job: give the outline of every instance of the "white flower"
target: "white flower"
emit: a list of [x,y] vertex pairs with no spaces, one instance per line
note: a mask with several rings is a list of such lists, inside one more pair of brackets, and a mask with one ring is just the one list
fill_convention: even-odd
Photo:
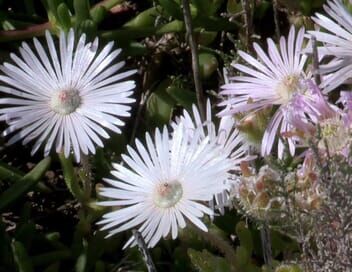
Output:
[[198,130],[199,135],[201,140],[209,136],[210,141],[216,141],[217,144],[223,148],[223,152],[234,160],[234,162],[237,166],[242,159],[241,158],[247,151],[248,147],[243,138],[239,134],[235,121],[231,116],[227,116],[220,118],[215,121],[219,121],[217,126],[212,119],[212,113],[210,100],[208,99],[206,103],[206,118],[205,122],[202,122],[199,111],[196,105],[192,104],[192,116],[185,110],[183,111],[183,115],[177,118],[178,120],[171,126],[176,127],[178,123],[182,122],[187,130],[187,132],[191,134],[190,137],[193,137],[193,134]]
[[[178,227],[182,228],[186,227],[186,218],[201,230],[207,231],[205,224],[199,219],[205,214],[212,215],[213,211],[201,202],[211,200],[215,194],[222,192],[225,188],[223,181],[228,178],[231,162],[221,151],[218,146],[207,138],[200,142],[196,131],[195,137],[191,140],[181,122],[177,127],[171,137],[165,127],[162,132],[156,129],[154,143],[150,135],[146,132],[146,148],[140,141],[136,140],[136,149],[128,147],[128,155],[122,155],[124,165],[114,164],[115,171],[111,171],[117,180],[105,179],[112,187],[103,188],[100,194],[114,200],[101,202],[100,205],[121,207],[120,209],[105,214],[99,224],[104,224],[102,230],[110,229],[109,236],[133,228],[138,228],[149,247],[153,247],[161,238],[166,236],[171,232],[173,240],[178,236]],[[135,241],[132,236],[125,246],[126,247]]]
[[[171,124],[175,128],[181,121],[190,135],[190,139],[194,137],[195,132],[199,133],[200,140],[204,140],[207,136],[211,141],[215,141],[221,149],[223,154],[229,157],[232,161],[232,170],[239,170],[239,166],[242,161],[248,159],[247,155],[249,147],[236,128],[235,119],[231,116],[225,116],[219,119],[218,127],[212,120],[212,113],[210,100],[208,98],[206,105],[206,119],[203,123],[198,109],[194,104],[192,107],[192,116],[185,110],[183,111],[183,115],[177,118],[176,123]],[[224,212],[224,207],[229,206],[229,194],[227,189],[221,193],[216,195],[215,198],[216,203],[215,208],[219,210],[222,215]],[[233,181],[232,177],[227,179],[222,182],[230,188]],[[211,201],[210,206],[214,206],[213,201]]]
[[327,75],[322,82],[320,87],[327,93],[342,84],[348,79],[352,79],[352,46],[351,42],[352,38],[352,16],[344,5],[338,0],[334,0],[332,1],[327,1],[327,5],[324,5],[324,9],[331,18],[329,18],[317,12],[316,17],[312,17],[313,21],[318,25],[326,30],[328,32],[312,31],[308,31],[309,34],[315,36],[317,40],[323,43],[323,46],[318,47],[318,53],[319,57],[333,56],[334,57],[328,64],[320,65],[319,69],[321,73]]
[[[291,27],[287,40],[282,36],[278,47],[271,38],[267,40],[268,46],[268,56],[257,43],[252,44],[258,56],[259,60],[242,51],[237,52],[241,58],[248,63],[248,66],[236,63],[232,65],[245,75],[237,76],[230,78],[233,82],[223,85],[221,94],[229,96],[219,106],[227,106],[219,115],[229,115],[237,113],[252,112],[263,109],[273,105],[278,105],[279,107],[268,126],[264,134],[262,142],[261,152],[263,156],[270,154],[277,132],[284,133],[290,129],[290,125],[284,117],[285,112],[285,108],[295,94],[301,91],[301,81],[309,76],[303,71],[308,56],[301,54],[303,46],[304,34],[304,28],[300,29],[296,38],[295,28]],[[279,157],[282,158],[283,154],[284,146],[283,142],[279,139],[278,152]],[[293,140],[289,139],[288,141],[291,154],[294,154],[295,148]]]
[[0,67],[4,74],[0,76],[0,91],[11,96],[0,100],[0,104],[4,106],[0,111],[0,120],[6,120],[9,126],[2,134],[6,135],[19,131],[10,138],[8,143],[12,144],[22,139],[24,144],[36,139],[32,152],[33,155],[45,142],[44,153],[47,157],[54,144],[57,152],[64,151],[65,156],[68,157],[72,146],[77,161],[80,161],[80,152],[86,154],[95,152],[95,144],[102,147],[103,143],[100,138],[110,138],[105,127],[117,133],[121,133],[120,127],[124,125],[121,117],[130,116],[130,106],[126,105],[136,101],[130,97],[135,86],[134,81],[116,82],[133,74],[135,70],[117,73],[124,65],[124,61],[110,65],[121,52],[120,48],[112,51],[113,42],[109,43],[98,53],[98,38],[92,43],[86,43],[86,35],[81,35],[75,47],[75,37],[72,28],[68,34],[60,33],[59,48],[55,47],[53,37],[46,31],[46,38],[49,54],[46,53],[44,48],[38,40],[34,38],[35,53],[25,41],[19,51],[20,57],[14,54],[10,55],[15,64],[5,63]]

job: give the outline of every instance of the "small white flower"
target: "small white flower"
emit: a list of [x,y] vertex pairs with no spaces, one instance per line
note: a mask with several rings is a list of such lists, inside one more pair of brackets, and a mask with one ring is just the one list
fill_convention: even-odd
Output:
[[[183,115],[176,119],[176,123],[171,124],[175,128],[181,121],[184,125],[191,138],[193,138],[195,133],[199,133],[200,140],[204,140],[207,136],[211,141],[215,141],[221,149],[222,154],[228,156],[232,161],[232,170],[239,170],[239,166],[242,161],[249,158],[246,158],[249,147],[236,128],[235,119],[231,116],[225,116],[219,119],[218,127],[212,119],[212,113],[210,100],[208,98],[206,105],[206,118],[205,122],[202,122],[199,110],[194,104],[192,107],[192,116],[185,110],[183,111]],[[215,196],[216,203],[215,207],[212,200],[209,206],[211,206],[219,210],[221,214],[224,214],[224,208],[229,205],[229,194],[227,189],[221,193]],[[229,189],[233,180],[232,176],[229,179],[222,181]]]
[[[178,227],[182,228],[186,226],[185,218],[202,230],[207,232],[207,227],[200,219],[204,214],[213,215],[213,211],[201,202],[212,200],[215,194],[222,192],[226,188],[222,181],[227,179],[232,165],[227,156],[221,153],[216,143],[212,142],[207,138],[200,142],[196,131],[194,139],[190,139],[182,123],[177,126],[170,139],[169,133],[165,127],[162,132],[156,129],[154,142],[150,135],[146,132],[146,148],[140,141],[136,139],[136,149],[128,147],[128,155],[122,155],[124,165],[114,164],[115,171],[111,171],[117,180],[105,179],[112,187],[103,188],[100,194],[114,200],[101,202],[100,205],[121,207],[120,209],[105,214],[99,224],[104,224],[102,230],[110,229],[109,236],[133,228],[138,228],[149,247],[154,247],[161,238],[166,236],[171,232],[173,240],[178,236]],[[125,246],[134,245],[134,240],[132,236]]]
[[325,30],[327,32],[313,31],[308,31],[309,34],[315,36],[317,40],[323,43],[323,46],[318,47],[318,54],[321,59],[327,56],[333,56],[334,58],[327,64],[320,65],[319,69],[322,74],[326,75],[320,86],[326,93],[334,89],[348,80],[352,78],[352,46],[351,42],[352,38],[352,16],[340,0],[334,0],[332,1],[327,1],[327,5],[324,5],[324,9],[331,18],[330,18],[318,13],[312,18],[314,22]]
[[86,43],[86,37],[83,33],[75,46],[75,37],[72,28],[67,34],[60,32],[59,49],[56,48],[52,36],[46,31],[46,38],[49,54],[46,53],[44,48],[38,40],[34,38],[35,53],[25,41],[19,49],[20,57],[14,54],[10,55],[15,64],[5,63],[0,67],[4,75],[0,75],[0,92],[10,95],[10,97],[0,99],[0,105],[4,105],[0,112],[0,119],[8,122],[9,126],[2,134],[6,136],[18,130],[9,140],[8,145],[23,139],[23,145],[36,139],[32,152],[33,155],[45,142],[44,155],[47,156],[54,145],[57,152],[64,151],[65,156],[68,157],[72,146],[76,160],[80,161],[80,152],[86,154],[95,152],[95,144],[102,147],[103,143],[100,138],[110,138],[105,127],[117,133],[121,133],[120,127],[124,125],[121,117],[130,116],[128,104],[136,101],[130,97],[135,86],[134,81],[119,81],[133,74],[135,70],[117,73],[124,65],[124,61],[110,65],[121,52],[120,48],[112,51],[113,42],[109,43],[98,53],[98,38],[92,43]]
[[[293,25],[289,33],[287,41],[283,36],[280,40],[278,47],[271,38],[267,39],[268,49],[268,53],[265,53],[261,47],[256,43],[252,44],[258,56],[258,60],[243,51],[238,52],[239,56],[248,64],[245,65],[237,63],[232,66],[245,75],[230,78],[231,82],[222,86],[222,91],[220,94],[228,96],[226,100],[219,104],[226,107],[219,115],[229,115],[246,112],[254,112],[268,107],[274,105],[278,105],[279,107],[270,122],[264,134],[262,142],[261,151],[263,156],[271,154],[272,147],[276,138],[278,132],[283,133],[290,130],[290,125],[284,117],[285,113],[285,108],[296,93],[301,92],[301,81],[310,77],[305,71],[305,67],[307,56],[302,54],[304,35],[304,28],[301,28],[297,34]],[[279,158],[283,157],[284,145],[279,138],[278,149]],[[288,139],[290,153],[293,155],[295,151],[295,146],[292,140]]]

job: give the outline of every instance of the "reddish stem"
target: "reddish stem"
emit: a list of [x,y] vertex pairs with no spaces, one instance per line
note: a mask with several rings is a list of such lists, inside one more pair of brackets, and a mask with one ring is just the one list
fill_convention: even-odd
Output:
[[0,31],[0,42],[6,42],[10,41],[21,40],[31,38],[35,36],[43,36],[46,30],[51,30],[52,26],[50,22],[45,23],[28,27],[25,29],[20,30],[16,30]]

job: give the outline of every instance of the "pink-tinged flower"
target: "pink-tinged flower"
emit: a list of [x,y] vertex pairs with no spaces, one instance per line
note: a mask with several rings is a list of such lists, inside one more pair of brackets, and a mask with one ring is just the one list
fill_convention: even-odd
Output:
[[315,181],[316,180],[318,175],[316,167],[316,157],[312,150],[310,149],[308,149],[305,153],[305,155],[303,163],[299,169],[297,169],[296,174],[298,178],[303,180],[306,178],[310,178],[314,180]]
[[330,154],[340,154],[345,155],[349,148],[351,141],[351,127],[344,119],[344,113],[339,108],[334,105],[329,103],[318,87],[310,81],[307,82],[308,88],[305,94],[297,94],[291,102],[288,108],[287,118],[292,125],[302,133],[298,133],[303,143],[310,139],[317,140],[317,147],[323,152],[329,151]]
[[340,93],[340,97],[338,101],[336,102],[342,103],[344,107],[345,110],[352,111],[352,91],[341,91]]
[[[195,104],[192,107],[192,114],[190,114],[185,110],[183,111],[183,115],[177,118],[176,122],[172,124],[173,127],[177,127],[179,123],[183,123],[191,139],[193,139],[197,134],[199,137],[199,141],[203,141],[207,136],[211,141],[215,141],[221,149],[221,153],[225,155],[231,159],[233,170],[240,170],[240,165],[241,161],[250,159],[247,155],[249,147],[236,128],[234,117],[229,116],[225,116],[217,120],[213,120],[210,100],[208,98],[206,105],[206,119],[203,123],[198,109]],[[222,214],[224,213],[224,208],[229,205],[229,197],[228,190],[233,182],[233,178],[229,176],[228,179],[224,180],[223,182],[227,189],[215,196],[215,206],[212,201],[210,204]]]
[[[238,53],[245,62],[247,62],[247,66],[237,63],[232,66],[245,75],[233,77],[232,82],[223,86],[221,94],[228,96],[226,100],[219,105],[222,106],[228,106],[219,114],[224,115],[229,115],[237,113],[257,111],[273,105],[279,106],[276,112],[272,118],[263,136],[261,151],[262,155],[269,155],[271,151],[278,132],[281,134],[290,130],[291,126],[287,121],[285,117],[286,107],[296,93],[300,93],[302,88],[302,81],[308,77],[304,70],[307,57],[301,53],[303,45],[304,35],[304,28],[299,29],[297,36],[294,27],[291,27],[287,40],[282,36],[278,47],[271,38],[267,40],[268,46],[268,54],[266,54],[258,44],[254,43],[253,46],[258,56],[258,60],[246,53],[242,51]],[[278,141],[278,154],[281,159],[284,151],[284,144],[280,138]],[[295,145],[293,139],[288,139],[290,153],[294,155],[295,149]]]
[[327,5],[324,5],[324,9],[330,18],[318,13],[312,18],[315,23],[324,29],[324,32],[316,31],[308,31],[309,34],[315,36],[318,41],[323,43],[323,45],[318,47],[318,53],[319,57],[333,56],[334,57],[328,64],[320,65],[319,69],[322,74],[326,75],[321,85],[325,92],[328,92],[334,89],[348,80],[352,78],[352,46],[351,42],[352,38],[352,16],[340,0],[333,0],[331,1],[327,1]]
[[316,130],[317,125],[324,120],[335,118],[340,116],[340,112],[338,108],[327,101],[327,97],[324,96],[318,86],[310,80],[306,81],[307,88],[304,93],[300,93],[295,95],[288,105],[287,110],[287,120],[293,125],[294,129],[310,134],[314,134]]
[[67,158],[72,150],[77,161],[79,161],[81,152],[85,154],[95,153],[95,145],[103,146],[102,138],[109,138],[108,129],[116,133],[121,133],[121,128],[124,124],[122,118],[130,116],[130,104],[135,101],[131,96],[136,83],[132,80],[125,80],[137,70],[118,72],[125,65],[124,61],[112,64],[122,49],[113,49],[113,42],[109,42],[105,47],[99,50],[97,38],[92,42],[87,42],[84,34],[77,38],[71,29],[67,35],[61,31],[58,46],[56,46],[53,37],[46,31],[46,45],[44,46],[34,37],[34,46],[29,46],[25,41],[19,49],[19,56],[11,54],[12,63],[5,62],[0,68],[4,74],[0,76],[0,92],[4,94],[0,100],[0,119],[6,121],[9,126],[2,134],[6,136],[17,131],[9,140],[8,145],[22,140],[24,145],[31,141],[35,141],[32,151],[32,155],[43,145],[46,157],[54,147],[57,152],[63,152]]

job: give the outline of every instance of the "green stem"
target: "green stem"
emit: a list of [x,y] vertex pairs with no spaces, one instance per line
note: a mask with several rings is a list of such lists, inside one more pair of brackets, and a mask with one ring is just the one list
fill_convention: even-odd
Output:
[[136,230],[132,230],[134,237],[137,243],[139,249],[143,257],[143,259],[147,268],[147,271],[150,272],[155,272],[157,271],[155,267],[154,263],[151,256],[146,244],[141,234]]
[[191,51],[192,66],[193,76],[196,93],[198,107],[202,120],[204,121],[206,120],[205,115],[205,101],[203,91],[202,83],[201,83],[199,67],[198,48],[196,41],[194,37],[193,26],[192,18],[190,10],[190,4],[189,0],[182,0],[184,20],[186,29],[186,33]]
[[250,51],[251,43],[252,25],[251,7],[250,6],[249,0],[241,0],[242,7],[244,12],[244,16],[245,32],[245,45],[248,51],[249,49]]
[[79,172],[79,177],[82,183],[82,188],[84,196],[87,201],[90,199],[92,190],[92,172],[91,165],[89,161],[89,156],[84,154],[81,154],[81,163],[82,167]]
[[80,202],[84,202],[84,194],[78,183],[77,177],[75,172],[71,158],[72,157],[66,158],[63,153],[59,153],[59,157],[61,164],[63,172],[64,179],[67,187],[73,196]]
[[277,40],[278,42],[280,39],[280,35],[281,37],[280,30],[278,14],[278,4],[277,0],[274,0],[272,1],[273,5],[274,18],[275,28],[275,32]]

